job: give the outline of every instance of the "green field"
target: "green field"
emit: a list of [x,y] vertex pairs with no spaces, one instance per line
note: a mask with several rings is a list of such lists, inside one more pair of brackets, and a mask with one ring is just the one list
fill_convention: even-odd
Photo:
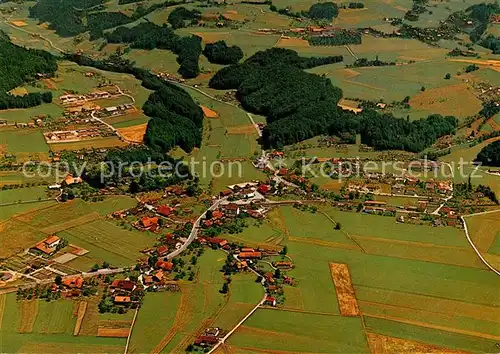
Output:
[[40,199],[47,199],[47,188],[44,186],[38,186],[36,187],[31,187],[15,189],[5,190],[0,191],[0,204],[5,204],[16,203],[20,201],[32,201]]
[[360,318],[347,318],[338,316],[322,315],[294,312],[267,310],[259,310],[229,339],[228,344],[235,347],[301,352],[309,352],[313,347],[315,352],[334,353],[368,353],[369,351],[364,337],[362,324]]
[[27,128],[23,129],[19,128],[19,129],[0,130],[0,144],[5,146],[8,153],[16,154],[19,153],[48,153],[49,149],[46,143],[42,133],[40,130]]
[[14,204],[8,206],[4,206],[0,207],[0,220],[2,221],[10,218],[15,215],[36,211],[38,209],[42,209],[56,204],[56,201],[53,200],[49,201],[45,201],[32,203]]
[[157,238],[152,234],[135,230],[131,231],[122,228],[114,223],[109,221],[100,220],[75,227],[58,233],[59,236],[65,238],[71,243],[90,251],[88,254],[78,258],[68,263],[68,265],[85,270],[89,269],[93,264],[105,261],[114,266],[130,266],[136,264],[137,260],[142,255],[140,251],[153,245]]
[[174,325],[174,320],[176,317],[177,310],[181,297],[181,293],[163,292],[153,293],[147,295],[137,317],[136,322],[134,326],[129,349],[131,353],[140,352],[150,352],[155,346],[168,332]]

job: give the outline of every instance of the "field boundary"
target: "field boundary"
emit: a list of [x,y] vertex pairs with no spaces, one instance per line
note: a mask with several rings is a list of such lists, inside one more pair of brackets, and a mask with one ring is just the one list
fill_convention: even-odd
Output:
[[335,286],[337,299],[340,311],[343,316],[360,316],[360,312],[354,289],[352,283],[349,270],[347,264],[341,263],[334,263],[330,262],[329,265],[331,276]]
[[351,245],[338,242],[325,241],[323,240],[317,239],[303,238],[299,237],[289,236],[288,240],[300,243],[304,243],[311,244],[319,246],[323,246],[333,248],[339,248],[360,251],[359,247],[355,245]]
[[87,306],[87,302],[85,301],[81,301],[79,304],[78,311],[77,320],[75,324],[73,335],[76,336],[78,336],[80,331],[83,320],[84,317],[86,312]]

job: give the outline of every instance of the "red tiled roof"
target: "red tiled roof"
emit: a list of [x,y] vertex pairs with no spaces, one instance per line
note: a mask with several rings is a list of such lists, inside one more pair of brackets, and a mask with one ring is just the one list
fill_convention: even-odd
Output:
[[150,227],[154,225],[158,224],[158,217],[143,217],[141,220],[141,224],[145,227]]
[[262,193],[263,194],[264,194],[268,193],[271,189],[271,187],[269,185],[263,184],[258,187],[258,192]]
[[164,205],[162,205],[157,209],[157,213],[159,214],[167,217],[175,211],[175,208]]
[[238,258],[258,258],[262,257],[262,253],[260,252],[240,252],[238,256],[240,257]]
[[168,261],[158,260],[155,266],[164,270],[170,271],[172,270],[174,265],[172,262]]
[[128,296],[115,296],[114,298],[114,302],[121,303],[129,303],[131,302],[131,298]]
[[58,236],[54,235],[53,235],[48,237],[43,241],[47,244],[51,244],[54,243],[61,240],[60,239]]
[[217,337],[209,336],[200,336],[196,338],[195,343],[196,344],[198,345],[203,344],[216,344],[218,341]]
[[161,246],[157,248],[157,253],[160,255],[162,255],[166,253],[167,251],[168,253],[168,247],[166,246]]
[[117,279],[116,279],[112,282],[111,287],[114,288],[118,288],[123,290],[132,291],[134,288],[135,287],[135,283],[129,280]]

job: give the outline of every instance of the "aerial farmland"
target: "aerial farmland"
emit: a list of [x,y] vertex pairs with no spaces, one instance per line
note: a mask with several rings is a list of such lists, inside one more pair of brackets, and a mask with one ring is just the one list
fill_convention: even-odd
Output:
[[355,1],[279,0],[267,1],[87,0],[1,1],[0,6],[0,352],[11,353],[447,353],[494,353],[500,351],[500,6],[495,0],[403,1],[363,0]]

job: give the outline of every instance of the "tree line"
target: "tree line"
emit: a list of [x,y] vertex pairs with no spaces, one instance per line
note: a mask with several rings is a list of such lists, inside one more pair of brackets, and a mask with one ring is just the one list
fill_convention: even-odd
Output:
[[309,44],[315,46],[336,46],[352,44],[361,44],[362,39],[361,35],[358,31],[354,30],[340,29],[336,29],[327,35],[323,35],[311,36],[308,38]]
[[0,32],[0,109],[19,108],[26,108],[40,105],[45,102],[49,104],[52,100],[52,92],[44,92],[30,93],[23,96],[14,96],[7,93],[11,90],[27,82],[36,80],[37,75],[49,76],[53,76],[58,67],[55,59],[50,53],[40,50],[23,48],[12,43],[9,38],[4,32]]
[[29,9],[30,17],[38,19],[41,22],[49,22],[49,28],[55,30],[58,35],[64,37],[71,37],[89,31],[91,40],[97,39],[103,37],[104,30],[133,22],[157,9],[170,7],[185,3],[186,0],[169,0],[146,7],[139,5],[134,13],[130,17],[120,12],[105,11],[104,0],[39,0],[36,4]]
[[160,26],[150,22],[144,22],[131,28],[125,27],[118,27],[112,32],[104,34],[106,39],[109,43],[127,43],[133,48],[151,50],[155,48],[170,50],[178,55],[177,61],[180,65],[179,72],[184,78],[192,78],[197,77],[200,71],[198,61],[202,51],[201,38],[196,36],[180,37],[170,28],[166,25]]
[[500,167],[500,141],[496,141],[484,147],[479,153],[476,158],[476,161],[480,162],[487,166],[491,166]]
[[361,134],[362,142],[378,149],[397,149],[418,152],[433,144],[438,137],[455,133],[457,125],[457,118],[432,115],[425,119],[412,122],[394,117],[390,114],[381,114],[369,108],[358,115],[340,110],[337,105],[343,93],[339,88],[332,85],[329,79],[304,72],[304,68],[314,64],[323,65],[316,58],[308,59],[299,57],[297,53],[289,49],[273,48],[256,54],[240,64],[233,65],[220,70],[210,81],[209,86],[216,89],[236,89],[238,98],[245,110],[266,116],[268,125],[263,129],[262,143],[267,147],[280,147],[298,142],[320,134],[344,135],[342,136]]

